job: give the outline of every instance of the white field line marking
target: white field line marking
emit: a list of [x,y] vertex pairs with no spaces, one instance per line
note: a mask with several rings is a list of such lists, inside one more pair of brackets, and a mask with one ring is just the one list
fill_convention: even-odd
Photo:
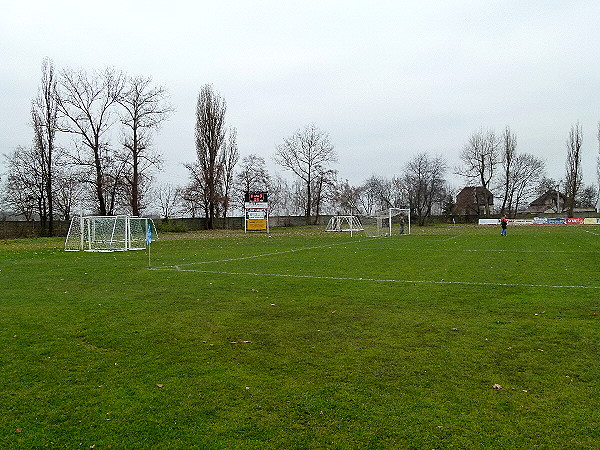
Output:
[[219,260],[212,260],[195,262],[180,264],[176,266],[169,266],[172,267],[194,265],[199,265],[213,263],[217,263],[237,261],[278,255],[303,251],[330,247],[338,245],[346,245],[352,242],[343,242],[341,243],[331,243],[326,245],[300,248],[280,251],[268,253],[232,258]]
[[597,236],[600,235],[600,234],[587,230],[583,230],[584,232],[592,234]]
[[178,266],[171,266],[160,268],[153,268],[149,270],[173,270],[183,272],[189,272],[226,275],[247,276],[298,278],[326,280],[341,281],[357,281],[376,282],[391,283],[414,284],[460,285],[475,286],[515,287],[553,288],[560,289],[564,288],[583,289],[600,289],[600,286],[568,285],[535,284],[515,283],[476,282],[460,281],[415,280],[381,279],[374,278],[352,277],[319,276],[311,275],[288,274],[266,273],[244,272],[214,271],[191,269],[183,269]]
[[511,253],[598,253],[598,251],[586,250],[526,250],[492,249],[462,249],[446,248],[442,249],[436,248],[423,249],[417,248],[403,248],[381,247],[356,247],[356,249],[365,250],[379,250],[402,251],[412,251],[416,252],[419,251],[442,252],[483,252],[500,253],[504,252]]
[[[581,250],[518,250],[496,249],[442,249],[434,248],[426,249],[383,247],[362,247],[356,246],[355,249],[360,250],[379,250],[402,251],[418,251],[441,252],[447,251],[454,252],[482,252],[499,253],[503,252],[514,253],[596,253],[595,251]],[[189,266],[238,261],[292,253],[309,250],[319,249],[342,245],[349,245],[356,244],[356,241],[346,241],[348,242],[332,243],[320,246],[306,247],[248,256],[216,260],[202,261],[178,264],[177,266]],[[168,267],[175,267],[173,266],[165,266]],[[448,239],[454,239],[454,237]]]

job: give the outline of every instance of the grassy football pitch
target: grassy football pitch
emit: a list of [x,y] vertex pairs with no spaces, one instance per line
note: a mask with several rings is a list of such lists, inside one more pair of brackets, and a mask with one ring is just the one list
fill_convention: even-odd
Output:
[[509,227],[508,237],[501,237],[499,228],[448,226],[413,229],[413,234],[386,238],[368,238],[307,228],[272,230],[271,235],[221,231],[162,236],[151,245],[149,269],[147,252],[100,253],[64,252],[61,239],[0,241],[0,409],[0,448],[165,448],[265,449],[286,448],[495,448],[600,448],[600,227],[586,226]]

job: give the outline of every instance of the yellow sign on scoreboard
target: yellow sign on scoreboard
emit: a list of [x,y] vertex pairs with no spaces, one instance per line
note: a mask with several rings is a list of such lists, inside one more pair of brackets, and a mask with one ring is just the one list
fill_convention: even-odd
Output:
[[246,226],[247,230],[257,231],[258,230],[266,230],[267,228],[267,223],[266,219],[248,219],[247,222]]

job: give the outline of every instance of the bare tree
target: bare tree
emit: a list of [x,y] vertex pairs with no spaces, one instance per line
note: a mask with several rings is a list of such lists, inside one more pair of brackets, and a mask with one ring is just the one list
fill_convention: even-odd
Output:
[[70,220],[76,205],[83,202],[85,191],[81,181],[81,175],[74,171],[72,166],[65,162],[59,165],[55,171],[54,184],[54,195],[56,210],[62,220]]
[[557,189],[557,187],[561,182],[554,179],[544,176],[538,180],[538,183],[535,189],[535,194],[539,196],[544,194],[548,191]]
[[600,213],[600,121],[598,124],[598,131],[597,136],[599,147],[599,152],[597,157],[596,166],[597,188],[597,196],[596,211]]
[[501,154],[503,198],[501,209],[501,214],[504,215],[509,197],[509,195],[513,162],[516,155],[517,138],[511,131],[507,125],[501,138],[502,151]]
[[335,188],[334,207],[336,214],[358,214],[358,206],[360,203],[360,187],[356,187],[349,184],[348,180],[344,180],[338,182]]
[[[462,151],[460,157],[464,164],[463,168],[459,168],[458,173],[468,180],[476,182],[485,189],[489,190],[491,182],[495,174],[495,169],[499,161],[498,151],[500,142],[498,138],[493,130],[481,130],[472,134]],[[489,215],[490,211],[488,202],[485,202],[485,214]]]
[[521,205],[536,194],[536,188],[540,185],[540,181],[544,179],[545,171],[545,166],[544,161],[530,154],[519,154],[514,157],[508,176],[506,213],[514,217],[517,213]]
[[424,225],[426,219],[431,216],[432,210],[434,203],[443,201],[446,191],[445,173],[447,166],[445,161],[441,156],[431,157],[424,153],[420,153],[415,156],[406,164],[402,180],[405,189],[408,194],[410,207],[413,212],[419,219],[419,225]]
[[126,151],[123,155],[126,164],[125,177],[129,195],[129,206],[133,215],[138,216],[140,212],[144,185],[149,183],[151,169],[159,169],[162,163],[162,157],[152,149],[152,138],[153,134],[175,109],[167,102],[168,92],[163,86],[153,86],[151,77],[127,77],[124,89],[118,100],[123,109],[121,116],[121,122],[124,128],[123,145]]
[[207,224],[207,228],[212,229],[214,225],[214,219],[216,215],[220,196],[219,188],[222,175],[222,153],[225,140],[225,122],[226,102],[219,94],[214,91],[211,85],[208,84],[202,87],[197,100],[195,136],[199,175],[205,193]]
[[297,130],[292,136],[285,138],[283,144],[277,146],[274,158],[275,162],[285,169],[293,172],[302,183],[304,187],[304,211],[307,225],[309,224],[311,214],[313,210],[313,198],[312,191],[314,180],[329,169],[330,164],[338,160],[333,146],[330,142],[328,134],[317,128],[313,123],[302,129]]
[[378,213],[396,205],[393,203],[394,191],[395,186],[392,180],[374,175],[373,175],[367,179],[360,188],[360,204],[365,214],[370,215]]
[[596,187],[592,185],[582,188],[578,198],[578,204],[583,208],[592,208],[596,206],[597,196],[598,192]]
[[380,188],[380,180],[377,176],[373,175],[366,180],[359,188],[359,195],[360,205],[365,215],[371,215],[379,208]]
[[227,217],[228,211],[231,204],[231,196],[234,183],[234,170],[239,158],[239,152],[237,144],[237,128],[231,128],[228,133],[227,140],[223,150],[221,164],[222,171],[221,184],[223,211],[223,217]]
[[292,193],[288,182],[277,173],[272,179],[269,175],[267,190],[269,193],[269,207],[273,214],[284,215],[289,215],[292,206]]
[[208,217],[209,211],[209,201],[208,192],[205,185],[201,167],[199,161],[193,161],[195,162],[183,164],[189,172],[189,181],[182,192],[182,202],[184,206],[184,210],[191,215],[192,218],[199,217],[202,210],[204,217]]
[[270,178],[264,158],[254,154],[250,154],[242,159],[239,170],[236,176],[237,185],[240,192],[256,191],[267,190],[270,182]]
[[156,197],[161,213],[161,217],[166,220],[172,217],[175,213],[177,209],[177,206],[180,202],[182,198],[182,189],[171,184],[167,183],[159,185],[156,191]]
[[43,214],[46,199],[45,194],[45,184],[42,175],[42,161],[39,154],[39,150],[34,146],[29,148],[23,147],[18,147],[9,155],[4,154],[7,170],[7,175],[5,183],[3,200],[6,205],[14,214],[22,216],[28,221],[34,220],[36,214],[38,215]]
[[501,138],[501,157],[502,177],[500,181],[503,198],[501,209],[501,215],[507,214],[514,217],[518,211],[520,205],[527,199],[534,195],[536,190],[544,176],[544,162],[530,154],[517,154],[517,139],[515,134],[511,132],[510,128],[506,127]]
[[312,203],[314,211],[315,220],[315,224],[318,224],[318,220],[325,202],[327,200],[332,201],[335,195],[334,191],[336,186],[337,170],[329,169],[320,172],[313,180],[313,185],[311,189],[311,193],[313,196]]
[[566,206],[569,217],[573,216],[576,198],[581,188],[583,180],[581,166],[581,149],[583,137],[581,125],[579,122],[572,126],[567,141],[567,155],[565,181]]
[[107,137],[107,133],[113,124],[113,108],[120,98],[124,87],[124,78],[123,74],[113,69],[107,68],[101,73],[90,76],[83,71],[75,72],[68,70],[62,71],[59,83],[58,110],[62,118],[61,130],[74,135],[80,139],[75,157],[78,164],[89,169],[88,173],[94,178],[90,181],[94,187],[98,213],[102,215],[107,215],[107,200],[105,196],[107,183],[107,169],[114,161]]
[[57,83],[53,61],[47,58],[42,61],[42,77],[40,90],[37,97],[32,103],[31,115],[35,138],[34,143],[37,150],[37,154],[40,159],[41,181],[44,187],[43,194],[43,208],[40,212],[41,227],[50,237],[53,233],[54,221],[54,202],[53,189],[55,173],[55,160],[56,134],[58,130],[56,87]]

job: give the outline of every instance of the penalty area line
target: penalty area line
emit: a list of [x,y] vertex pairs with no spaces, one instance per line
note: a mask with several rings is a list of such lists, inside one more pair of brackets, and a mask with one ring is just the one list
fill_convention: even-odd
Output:
[[304,247],[261,254],[252,255],[232,258],[217,260],[197,261],[199,262],[184,263],[174,266],[169,267],[175,267],[207,264],[214,263],[218,263],[231,262],[265,257],[276,256],[285,254],[317,249],[328,248],[333,246],[346,245],[353,242],[349,241],[345,242],[332,243],[324,245],[308,247]]
[[583,230],[584,232],[594,235],[598,236],[599,234],[595,232],[587,230]]
[[224,275],[245,276],[274,277],[304,279],[316,279],[320,280],[368,282],[410,284],[458,285],[473,286],[510,287],[524,287],[541,288],[564,289],[592,289],[599,290],[600,286],[570,285],[535,284],[531,283],[508,283],[486,282],[453,281],[437,280],[408,280],[353,277],[320,276],[316,275],[287,274],[247,272],[215,271],[193,269],[184,269],[178,266],[171,266],[162,268],[152,268],[149,270],[157,270],[187,272]]

